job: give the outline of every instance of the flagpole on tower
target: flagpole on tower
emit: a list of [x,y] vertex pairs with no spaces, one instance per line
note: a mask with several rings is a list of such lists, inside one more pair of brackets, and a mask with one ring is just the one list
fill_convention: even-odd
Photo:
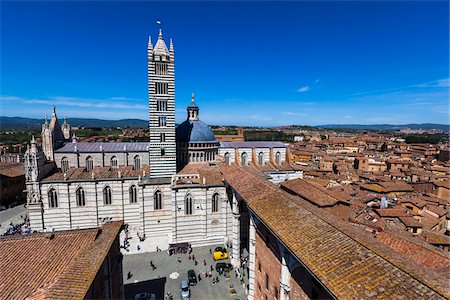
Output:
[[162,33],[162,24],[161,20],[156,20],[157,25],[159,25],[159,30],[161,36]]

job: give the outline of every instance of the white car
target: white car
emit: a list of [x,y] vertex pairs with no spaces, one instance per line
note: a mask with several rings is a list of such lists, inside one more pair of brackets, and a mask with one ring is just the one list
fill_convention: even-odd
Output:
[[190,286],[188,280],[182,280],[180,284],[181,299],[186,300],[190,299]]

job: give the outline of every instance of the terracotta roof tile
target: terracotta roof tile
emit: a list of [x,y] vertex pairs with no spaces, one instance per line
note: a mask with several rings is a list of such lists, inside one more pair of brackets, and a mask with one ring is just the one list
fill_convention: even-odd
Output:
[[83,298],[88,290],[121,228],[122,221],[104,224],[99,235],[99,228],[47,233],[36,233],[29,236],[12,236],[0,238],[0,259],[2,267],[0,269],[0,299],[32,299],[47,298],[54,299]]
[[269,182],[251,174],[236,166],[223,166],[222,171],[224,178],[246,202],[249,208],[288,248],[336,297],[342,299],[397,298],[401,295],[404,299],[440,299],[449,296],[448,274],[439,274],[415,263],[380,243],[369,234],[362,231],[317,207],[283,191]]
[[24,165],[21,163],[1,162],[0,163],[0,175],[2,175],[8,177],[14,177],[23,176],[25,172]]
[[[116,169],[112,169],[109,167],[93,167],[94,179],[106,179],[119,178],[119,171],[120,173],[120,178],[136,178],[140,176],[144,176],[150,173],[150,166],[145,166],[140,169],[136,170],[131,166],[120,166]],[[87,172],[85,168],[69,168],[66,173],[66,179],[63,172],[58,172],[54,173],[47,177],[43,179],[43,182],[70,180],[92,180],[92,172]]]

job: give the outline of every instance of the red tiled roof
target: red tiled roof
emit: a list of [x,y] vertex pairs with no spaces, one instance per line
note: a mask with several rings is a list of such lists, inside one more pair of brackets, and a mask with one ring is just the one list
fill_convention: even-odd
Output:
[[0,238],[0,259],[1,263],[0,274],[0,299],[48,298],[53,299],[83,298],[88,290],[111,247],[121,228],[122,221],[104,224],[101,228],[43,233],[36,233],[29,236],[12,236]]
[[320,186],[307,182],[306,180],[298,178],[300,179],[289,180],[282,183],[281,182],[281,186],[285,189],[303,198],[319,206],[332,206],[336,204],[339,200],[339,199],[333,197],[323,190],[326,189]]
[[225,180],[246,202],[250,211],[254,213],[303,264],[339,299],[398,298],[399,294],[406,299],[441,299],[450,295],[448,284],[448,274],[441,274],[408,260],[393,250],[380,243],[369,234],[360,230],[305,201],[300,201],[298,197],[289,194],[267,181],[251,174],[236,166],[222,166],[222,173]]
[[210,185],[223,185],[223,179],[222,175],[218,166],[211,166],[206,161],[202,163],[191,163],[187,164],[184,168],[177,173],[177,175],[190,174],[196,174],[200,175],[200,182],[192,182],[195,184],[203,184],[203,178],[205,178],[205,184]]
[[377,209],[375,210],[377,214],[381,217],[405,217],[412,216],[409,214],[409,210],[403,207],[394,207],[396,208],[391,208]]
[[[109,167],[94,167],[93,170],[94,175],[94,179],[104,179],[119,178],[119,171],[120,173],[120,178],[135,178],[149,174],[150,170],[150,166],[145,166],[140,169],[136,170],[131,166],[120,166],[116,169],[112,169]],[[87,172],[85,168],[69,168],[66,173],[66,179],[64,179],[64,173],[60,172],[54,173],[42,180],[45,182],[50,181],[75,180],[92,180],[92,172]]]
[[14,177],[23,176],[25,172],[24,165],[21,163],[1,162],[0,163],[0,175],[2,175],[8,177]]

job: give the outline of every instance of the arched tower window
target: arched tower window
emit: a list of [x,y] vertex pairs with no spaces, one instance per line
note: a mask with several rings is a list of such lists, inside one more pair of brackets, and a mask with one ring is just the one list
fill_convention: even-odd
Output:
[[79,207],[85,206],[85,194],[84,189],[80,187],[76,191],[76,198],[77,206],[81,206]]
[[137,189],[135,185],[132,185],[129,189],[129,199],[130,203],[137,203]]
[[225,162],[226,165],[230,165],[230,155],[227,151],[224,156]]
[[154,195],[154,208],[155,210],[159,210],[162,209],[162,193],[160,191],[156,191]]
[[262,152],[261,151],[258,155],[258,164],[261,166],[265,165],[264,164],[264,153]]
[[103,190],[103,199],[104,205],[111,205],[112,203],[112,197],[111,188],[108,186],[106,186]]
[[190,194],[188,194],[185,198],[185,214],[188,215],[192,215],[193,209],[193,200]]
[[111,169],[117,169],[118,167],[118,161],[116,156],[112,156],[114,157],[111,157]]
[[219,194],[217,193],[215,193],[212,198],[212,212],[214,213],[219,211]]
[[67,171],[70,167],[69,161],[67,157],[63,157],[61,160],[61,169],[63,173],[66,173]]
[[134,169],[137,170],[141,168],[141,160],[139,155],[136,155],[134,158]]
[[241,159],[241,163],[243,166],[247,166],[248,162],[248,159],[247,154],[245,151],[243,154],[242,152]]
[[88,172],[92,172],[93,168],[93,160],[91,156],[88,156],[86,159],[86,169]]
[[52,189],[49,190],[48,195],[49,203],[49,207],[54,208],[58,207],[57,194],[56,190],[52,188]]
[[277,150],[275,157],[276,164],[281,164],[281,153],[278,151]]

